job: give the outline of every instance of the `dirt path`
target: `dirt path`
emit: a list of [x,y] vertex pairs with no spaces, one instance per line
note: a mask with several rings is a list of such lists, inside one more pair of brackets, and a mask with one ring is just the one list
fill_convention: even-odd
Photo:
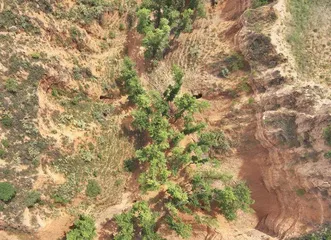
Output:
[[243,135],[246,139],[243,139],[242,143],[238,150],[239,157],[243,160],[243,164],[240,171],[240,176],[245,179],[252,192],[252,197],[255,202],[252,206],[257,215],[259,219],[259,224],[255,227],[259,230],[267,233],[271,235],[276,234],[271,231],[265,226],[265,222],[268,217],[276,215],[280,212],[280,205],[277,199],[277,194],[273,191],[268,191],[268,190],[264,182],[264,177],[265,173],[263,173],[260,164],[263,164],[268,157],[268,152],[258,141],[255,137],[256,127],[256,123],[250,123],[245,130]]
[[48,221],[50,222],[45,225],[45,227],[39,230],[37,236],[36,236],[38,240],[57,240],[62,238],[69,229],[73,222],[74,217],[71,216],[67,214],[63,214],[63,215],[54,220]]

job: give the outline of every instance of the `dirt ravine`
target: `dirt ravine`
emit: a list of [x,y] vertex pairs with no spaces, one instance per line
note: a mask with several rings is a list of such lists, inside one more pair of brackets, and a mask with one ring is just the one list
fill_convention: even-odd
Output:
[[252,127],[247,129],[246,140],[239,150],[239,155],[245,160],[241,172],[251,188],[255,203],[253,207],[259,218],[257,229],[281,239],[296,236],[315,229],[322,224],[331,220],[330,203],[330,169],[328,160],[323,156],[329,149],[323,139],[323,130],[331,121],[330,112],[331,102],[328,98],[329,94],[326,87],[319,85],[317,80],[297,75],[296,66],[291,50],[286,41],[286,27],[289,22],[289,14],[286,9],[286,1],[280,0],[269,5],[250,12],[249,18],[242,16],[239,21],[242,28],[234,37],[238,47],[252,67],[254,73],[251,77],[251,85],[254,91],[254,97],[258,106],[255,118],[256,124],[252,122]]

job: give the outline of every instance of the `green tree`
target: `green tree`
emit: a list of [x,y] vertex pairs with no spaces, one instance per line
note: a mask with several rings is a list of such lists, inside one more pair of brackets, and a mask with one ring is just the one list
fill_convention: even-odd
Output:
[[177,208],[186,205],[188,202],[188,195],[179,185],[172,182],[169,182],[168,185],[167,193],[171,196],[172,202]]
[[157,144],[163,149],[165,149],[169,147],[169,142],[168,140],[170,136],[171,132],[169,131],[170,127],[169,121],[164,117],[158,114],[154,114],[149,125],[148,130],[150,136],[156,144]]
[[164,239],[158,234],[155,232],[157,214],[151,211],[146,201],[142,201],[134,204],[132,211],[134,212],[136,217],[139,221],[138,222],[138,226],[142,229],[141,234],[143,240],[159,240]]
[[135,69],[134,70],[135,65],[131,60],[130,58],[126,57],[125,56],[123,63],[123,67],[119,78],[120,82],[124,85],[124,89],[125,91],[128,95],[129,100],[133,103],[141,103],[142,99],[141,95],[143,95],[146,93],[140,83],[138,75]]
[[[147,202],[142,201],[134,204],[132,208],[129,212],[120,214],[115,216],[115,221],[118,226],[119,231],[117,235],[115,236],[114,240],[132,240],[136,235],[139,239],[148,240],[160,240],[164,239],[156,232],[156,221],[158,214],[151,211],[149,207]],[[138,228],[133,227],[135,222],[137,224]]]
[[182,19],[180,29],[182,29],[183,32],[191,32],[193,29],[192,22],[193,24],[192,16],[194,15],[194,11],[191,9],[186,9],[182,14]]
[[150,21],[151,12],[150,10],[145,8],[142,8],[138,10],[137,13],[138,20],[137,31],[142,34],[146,34],[147,32],[152,31],[154,27],[153,26],[151,20]]
[[142,42],[143,46],[146,48],[145,53],[145,57],[148,59],[155,59],[159,60],[159,59],[163,58],[164,51],[169,45],[170,28],[168,19],[162,18],[160,22],[160,24],[159,28],[152,29],[148,29]]
[[16,190],[13,185],[7,182],[0,182],[0,200],[5,201],[3,202],[7,202],[10,201],[13,197],[14,199],[15,193],[16,195]]
[[223,214],[228,220],[232,220],[236,219],[236,212],[239,208],[239,204],[238,206],[239,201],[232,187],[228,187],[228,186],[223,190],[215,190],[216,194],[216,200],[219,204],[219,206]]
[[188,224],[186,224],[179,218],[174,218],[174,217],[169,215],[168,217],[167,215],[166,221],[170,228],[175,231],[178,235],[185,239],[189,238],[191,236],[192,232],[192,226]]
[[74,223],[74,228],[67,233],[66,236],[66,240],[93,240],[96,236],[96,231],[95,224],[94,220],[90,217],[89,216],[81,215],[79,219]]
[[[194,97],[186,93],[181,96],[182,97],[177,97],[174,102],[177,109],[175,116],[176,119],[178,119],[184,116],[184,113],[192,114],[200,111],[208,107],[208,103],[204,101],[199,101]],[[193,116],[189,115],[190,119],[192,119],[192,117]]]
[[168,87],[164,93],[165,94],[163,94],[166,100],[172,102],[175,98],[179,92],[181,87],[183,83],[183,78],[184,74],[182,70],[179,66],[175,65],[174,64],[172,71],[173,71],[173,75],[175,82],[174,86],[170,85]]
[[213,200],[213,190],[211,186],[210,181],[208,181],[198,174],[193,177],[192,182],[192,193],[190,196],[190,201],[193,205],[193,206],[201,208],[205,210],[210,211],[211,209],[211,204]]
[[167,118],[169,118],[169,109],[170,111],[169,105],[160,94],[160,93],[155,91],[151,91],[150,94],[149,93],[152,103],[153,107],[153,111],[156,113],[158,113]]
[[114,218],[119,230],[118,234],[116,235],[114,239],[117,240],[132,240],[134,236],[134,231],[133,216],[132,211],[128,211],[130,212],[119,214],[121,215],[116,215]]
[[170,171],[167,168],[167,161],[165,157],[158,159],[152,159],[149,164],[148,170],[140,175],[139,180],[139,182],[143,191],[158,190],[162,184],[164,184],[167,180],[170,175]]
[[133,126],[136,128],[140,131],[146,130],[149,126],[149,115],[145,110],[139,109],[132,112],[133,119],[134,117]]
[[[190,183],[193,190],[189,193],[172,181],[172,177],[176,175],[178,171],[185,168],[191,163],[202,164],[209,160],[206,156],[211,147],[216,148],[224,148],[227,143],[223,132],[217,132],[201,133],[206,124],[196,121],[194,114],[202,110],[207,106],[206,102],[198,100],[189,94],[178,96],[183,80],[183,71],[177,66],[173,66],[173,77],[175,81],[174,85],[170,85],[162,95],[155,91],[148,92],[144,90],[134,69],[134,64],[127,59],[121,74],[122,81],[130,101],[136,105],[137,109],[132,112],[133,119],[133,127],[149,135],[149,143],[141,149],[137,150],[133,161],[129,160],[126,165],[129,169],[138,168],[132,164],[136,162],[140,169],[144,170],[139,177],[140,188],[143,192],[163,189],[167,186],[167,192],[164,203],[165,217],[158,220],[166,219],[168,226],[184,238],[190,237],[192,226],[185,223],[179,216],[179,211],[191,214],[193,210],[198,208],[210,212],[212,206],[217,205],[224,215],[230,220],[236,218],[237,209],[248,210],[251,203],[250,192],[246,185],[242,184],[231,186],[226,186],[223,190],[211,188],[211,181],[197,174]],[[119,228],[119,232],[114,239],[126,240],[136,238],[149,240],[162,239],[155,232],[155,222],[158,216],[150,210],[146,201],[135,205],[130,211],[115,218]],[[149,1],[145,0],[142,4],[149,4],[153,7],[162,6],[161,11],[156,9],[151,12],[159,14],[167,14],[163,10],[174,10],[166,7],[168,1]],[[185,134],[189,134],[199,132],[199,141],[189,143],[183,146],[179,146],[180,142],[185,138]],[[185,4],[181,6],[184,1],[178,0],[175,8],[185,8]],[[176,120],[180,120],[178,125]],[[199,221],[205,218],[201,217]]]

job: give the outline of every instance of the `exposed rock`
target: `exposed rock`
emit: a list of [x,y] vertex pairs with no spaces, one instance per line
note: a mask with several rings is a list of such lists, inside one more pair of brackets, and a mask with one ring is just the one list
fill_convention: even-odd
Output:
[[[276,212],[272,207],[260,217],[260,223],[257,228],[269,234],[275,234],[280,237],[291,236],[301,233],[301,226],[315,226],[331,220],[331,213],[328,209],[331,203],[328,197],[330,193],[331,171],[329,160],[324,157],[324,153],[330,149],[323,140],[323,130],[331,121],[331,102],[328,91],[321,85],[311,82],[306,82],[298,79],[294,82],[292,76],[286,75],[280,70],[286,62],[282,52],[278,52],[272,43],[271,38],[264,33],[253,31],[248,22],[243,22],[243,27],[237,35],[235,40],[239,48],[253,69],[254,75],[251,82],[259,107],[256,115],[257,125],[255,137],[268,152],[268,157],[257,162],[258,166],[262,173],[264,183],[269,192],[274,192],[277,197],[277,201],[280,207]],[[265,9],[270,15],[270,10]],[[268,31],[276,31],[272,29]]]

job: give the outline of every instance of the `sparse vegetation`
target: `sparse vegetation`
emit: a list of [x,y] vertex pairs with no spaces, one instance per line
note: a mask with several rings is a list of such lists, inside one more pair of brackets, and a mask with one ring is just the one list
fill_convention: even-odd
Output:
[[329,225],[323,225],[318,231],[311,233],[308,234],[304,236],[296,238],[292,238],[291,240],[330,240],[331,238],[331,229]]
[[[196,0],[189,1],[141,0],[139,7],[136,0],[98,0],[52,1],[45,0],[11,1],[5,0],[0,17],[0,53],[0,90],[0,127],[2,131],[0,149],[0,176],[5,182],[0,183],[0,210],[5,224],[17,221],[24,230],[26,223],[24,209],[29,208],[31,230],[39,228],[39,217],[47,222],[64,212],[76,217],[83,213],[96,214],[117,204],[131,206],[101,227],[102,237],[120,240],[142,239],[147,240],[160,240],[172,230],[183,238],[191,238],[196,226],[207,225],[209,230],[214,231],[221,213],[229,221],[235,220],[238,213],[245,218],[241,211],[249,211],[252,203],[251,193],[247,185],[239,180],[237,174],[232,175],[231,167],[237,166],[237,148],[232,150],[246,140],[246,130],[252,130],[250,122],[264,99],[256,96],[259,101],[252,107],[246,106],[253,103],[251,83],[259,80],[254,72],[248,78],[243,77],[248,66],[240,53],[232,52],[234,48],[222,35],[233,20],[227,21],[224,16],[214,18],[215,11],[208,7],[208,19],[195,20],[205,16],[204,7],[208,1]],[[81,215],[64,237],[68,240],[92,240],[97,236],[94,220],[90,217]],[[292,120],[277,119],[280,139],[291,146],[295,146],[296,128]],[[207,113],[218,114],[204,122],[209,116],[202,112],[209,104],[202,99],[210,99],[215,97],[215,101],[211,101],[213,108]],[[120,196],[134,188],[134,198],[128,198],[120,204]],[[268,4],[268,0],[252,0],[253,8]],[[125,54],[136,60],[138,73],[132,60],[126,57],[121,71],[122,59]],[[319,153],[315,155],[331,158],[331,152]],[[257,48],[261,48],[266,43],[257,38]],[[293,193],[303,197],[301,189],[294,189]],[[247,140],[247,148],[254,148],[253,143]],[[141,50],[145,51],[145,62],[141,57]],[[137,184],[144,196],[138,196]],[[261,86],[267,85],[267,81],[261,81]],[[136,35],[135,26],[142,36]],[[27,237],[35,238],[34,232]],[[217,80],[217,75],[226,78]]]
[[268,0],[253,0],[252,2],[252,6],[253,8],[257,8],[268,4]]
[[323,130],[323,136],[325,140],[328,145],[331,145],[331,125],[330,125]]
[[29,17],[28,17],[24,15],[17,14],[10,10],[6,10],[1,12],[0,13],[0,29],[4,29],[8,30],[9,28],[14,26],[27,32],[36,34],[40,33],[40,29],[33,25]]

